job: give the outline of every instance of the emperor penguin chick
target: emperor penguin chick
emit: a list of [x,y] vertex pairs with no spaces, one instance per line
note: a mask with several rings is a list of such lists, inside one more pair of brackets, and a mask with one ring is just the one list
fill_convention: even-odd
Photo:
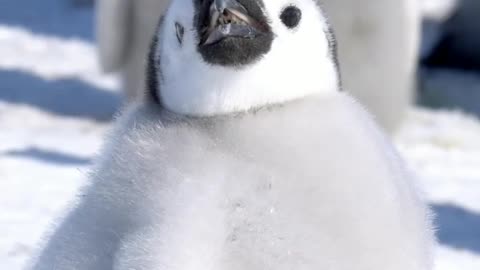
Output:
[[339,72],[335,62],[335,39],[316,0],[174,0],[160,24],[149,59],[148,86],[152,94],[145,103],[127,111],[120,118],[83,196],[50,239],[33,269],[122,270],[236,270],[244,269],[259,270],[324,269],[347,270],[432,270],[431,249],[434,242],[428,208],[419,196],[413,179],[394,149],[365,110],[340,89]]

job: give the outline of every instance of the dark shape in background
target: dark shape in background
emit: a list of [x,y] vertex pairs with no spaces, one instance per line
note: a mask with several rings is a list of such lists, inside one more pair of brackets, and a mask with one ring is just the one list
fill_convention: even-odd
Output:
[[90,118],[99,121],[110,121],[121,104],[121,97],[113,92],[99,89],[74,79],[67,79],[47,81],[29,74],[17,71],[0,71],[0,80],[1,84],[0,93],[0,100],[12,103],[29,105],[48,112],[66,116]]
[[420,83],[419,88],[418,103],[423,106],[439,109],[445,109],[460,110],[469,114],[474,115],[480,118],[480,73],[457,69],[429,68],[423,68],[419,71]]
[[443,33],[438,43],[431,53],[422,63],[428,67],[443,67],[467,70],[474,70],[480,73],[480,24],[478,20],[480,15],[480,0],[460,0],[457,10],[453,14],[442,26]]
[[444,20],[440,19],[426,18],[423,23],[422,55],[420,60],[421,66],[419,74],[418,101],[420,105],[432,108],[443,109],[456,109],[480,117],[480,25],[479,21],[480,11],[480,0],[459,0],[452,14]]

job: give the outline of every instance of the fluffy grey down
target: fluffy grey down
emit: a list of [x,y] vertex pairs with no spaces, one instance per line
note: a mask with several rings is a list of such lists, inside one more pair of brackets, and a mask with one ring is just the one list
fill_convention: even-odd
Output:
[[199,119],[175,116],[151,104],[141,105],[126,112],[121,116],[95,171],[91,175],[91,183],[67,217],[53,235],[32,269],[39,270],[108,270],[194,270],[286,269],[385,270],[431,270],[430,246],[433,240],[428,209],[415,191],[412,179],[394,150],[364,110],[345,94],[336,93],[328,96],[295,101],[283,106],[271,107],[247,114]]

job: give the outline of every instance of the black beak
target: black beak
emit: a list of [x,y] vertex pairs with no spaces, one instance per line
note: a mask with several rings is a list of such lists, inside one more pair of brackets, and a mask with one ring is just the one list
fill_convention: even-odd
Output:
[[236,0],[213,0],[205,6],[203,11],[205,15],[204,20],[204,28],[202,31],[200,46],[204,46],[216,43],[228,37],[235,37],[248,39],[252,39],[266,32],[263,26],[250,16],[246,8]]

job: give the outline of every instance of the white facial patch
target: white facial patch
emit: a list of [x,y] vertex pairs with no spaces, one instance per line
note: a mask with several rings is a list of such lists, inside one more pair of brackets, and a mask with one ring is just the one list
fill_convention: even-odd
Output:
[[[282,103],[312,95],[328,94],[338,91],[338,76],[336,66],[330,54],[326,32],[326,21],[314,0],[263,0],[265,13],[274,34],[274,38],[270,51],[254,63],[239,67],[226,67],[206,63],[197,50],[199,40],[194,22],[195,10],[193,0],[175,0],[167,11],[163,26],[163,35],[160,39],[157,55],[160,59],[161,77],[159,95],[164,106],[174,112],[187,115],[206,116],[242,111],[267,105]],[[301,21],[293,30],[283,24],[280,18],[283,9],[293,5],[302,11]],[[180,23],[184,28],[183,43],[179,45],[175,24]]]

